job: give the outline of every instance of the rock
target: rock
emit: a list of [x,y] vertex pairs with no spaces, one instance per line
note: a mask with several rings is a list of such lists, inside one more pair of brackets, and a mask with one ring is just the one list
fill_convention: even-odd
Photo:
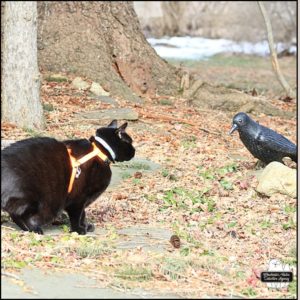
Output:
[[100,84],[96,82],[92,82],[92,84],[90,90],[92,93],[98,96],[109,96],[109,92],[105,91],[101,86]]
[[73,87],[74,87],[81,90],[85,90],[89,88],[90,84],[87,82],[81,79],[83,78],[79,77],[76,77],[72,82]]
[[254,97],[245,93],[232,89],[220,86],[216,86],[197,80],[193,84],[189,90],[185,91],[184,97],[190,100],[192,104],[201,109],[213,109],[232,112],[234,114],[240,111],[247,113],[259,114],[263,113],[267,115],[278,116],[286,118],[290,118],[295,117],[296,113],[279,109],[271,104],[265,99],[261,97]]
[[295,199],[297,194],[297,189],[296,185],[297,181],[297,174],[296,169],[292,169],[279,162],[272,162],[267,165],[261,174],[258,178],[258,185],[256,189],[259,193],[266,194],[264,195],[270,196],[275,193],[279,193],[287,195]]
[[130,108],[113,108],[115,109],[110,109],[98,111],[93,111],[77,114],[84,118],[89,119],[97,119],[101,120],[105,119],[114,120],[112,119],[121,120],[138,120],[138,113],[134,110]]
[[114,99],[108,96],[92,96],[90,97],[96,100],[98,100],[102,102],[116,106],[118,106],[118,102]]

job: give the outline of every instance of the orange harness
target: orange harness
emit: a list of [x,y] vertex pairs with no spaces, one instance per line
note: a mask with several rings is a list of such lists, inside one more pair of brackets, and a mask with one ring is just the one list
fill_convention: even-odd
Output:
[[98,156],[101,160],[105,161],[109,161],[108,157],[103,153],[101,151],[95,144],[96,143],[92,143],[93,149],[91,152],[81,158],[77,160],[74,156],[71,155],[71,149],[67,148],[69,155],[72,168],[72,171],[68,188],[68,192],[69,194],[72,190],[75,178],[75,177],[78,178],[81,172],[79,166],[83,164],[96,156]]

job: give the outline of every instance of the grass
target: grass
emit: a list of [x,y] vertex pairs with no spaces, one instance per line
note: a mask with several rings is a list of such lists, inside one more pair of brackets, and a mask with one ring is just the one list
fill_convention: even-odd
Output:
[[116,271],[115,276],[126,280],[136,281],[140,282],[143,281],[147,281],[151,279],[152,277],[152,271],[149,269],[145,267],[141,266],[123,265],[120,269]]
[[[201,75],[201,79],[205,82],[210,82],[216,85],[220,85],[231,88],[250,92],[254,87],[259,94],[271,94],[277,96],[284,93],[280,85],[276,84],[274,86],[274,81],[276,82],[276,77],[273,71],[271,62],[269,57],[263,57],[237,54],[231,55],[218,54],[205,60],[181,60],[169,59],[168,61],[172,64],[178,66],[181,64],[184,67],[189,69],[191,73],[195,73]],[[291,86],[295,86],[296,82],[296,57],[286,57],[279,60],[279,63],[284,76]]]
[[219,168],[214,169],[210,168],[206,169],[205,170],[203,166],[198,166],[198,176],[205,178],[203,179],[208,179],[212,180],[220,176],[220,175],[223,176],[230,173],[234,173],[238,171],[238,167],[236,163],[231,163]]
[[189,136],[183,139],[181,143],[184,148],[187,149],[195,148],[197,146],[196,142],[197,140],[196,136],[190,135],[192,136]]
[[2,267],[5,268],[10,268],[21,269],[27,266],[29,264],[23,260],[19,260],[21,261],[14,259],[4,259],[2,262]]
[[[221,54],[217,54],[205,60],[179,60],[182,65],[182,66],[191,68],[192,67],[198,67],[204,65],[208,65],[211,67],[228,67],[251,68],[254,64],[261,67],[265,66],[266,62],[266,59],[257,56],[243,55],[239,55],[225,56]],[[171,64],[175,64],[175,65],[179,63],[178,60],[174,59],[167,59]]]
[[126,169],[131,168],[129,169],[144,170],[150,170],[151,168],[148,164],[140,162],[128,162],[130,163],[124,162],[126,163],[117,163],[116,166],[122,169]]
[[265,219],[267,220],[264,220],[260,223],[259,224],[262,229],[267,229],[271,227],[272,225],[272,224],[269,220]]
[[167,177],[170,181],[178,181],[178,177],[173,174],[170,174],[169,170],[165,169],[164,168],[161,172],[161,173],[163,177]]
[[124,172],[123,174],[122,172],[121,178],[124,180],[129,178],[133,176],[128,172]]
[[251,287],[247,287],[249,288],[246,288],[242,290],[242,294],[250,298],[252,298],[256,296],[257,294],[257,292]]
[[296,211],[296,207],[294,206],[286,205],[284,208],[284,212],[287,214],[295,213]]
[[184,277],[184,273],[186,269],[188,266],[187,262],[186,262],[181,258],[166,257],[162,262],[161,269],[164,275],[166,275],[172,279],[173,280],[177,280],[183,277]]
[[62,76],[63,77],[50,75],[46,77],[45,76],[45,80],[48,82],[67,82],[68,80],[68,79]]
[[232,183],[225,179],[221,179],[220,182],[221,186],[226,190],[233,190],[233,186]]
[[297,297],[297,278],[294,278],[292,282],[290,283],[289,283],[288,287],[288,291],[291,295],[292,298],[296,299]]
[[96,258],[100,256],[100,255],[109,251],[107,246],[99,243],[95,243],[91,244],[87,243],[84,243],[79,246],[79,247],[75,249],[75,253],[79,256],[83,258],[89,257],[90,258]]
[[233,221],[229,223],[228,222],[227,227],[228,229],[231,228],[235,227],[237,223],[236,221]]
[[160,105],[165,105],[172,106],[173,105],[173,101],[172,101],[168,99],[163,99],[159,100],[159,102]]
[[175,209],[183,209],[187,210],[191,212],[203,211],[200,205],[196,204],[202,204],[207,206],[207,211],[212,212],[215,208],[215,204],[214,200],[210,198],[205,196],[205,194],[209,189],[205,189],[202,191],[187,190],[187,189],[180,187],[175,187],[175,188],[165,191],[163,198],[163,204],[162,209],[165,209],[171,207]]
[[288,222],[283,224],[283,226],[282,224],[283,229],[287,230],[290,229],[295,229],[296,227],[296,225],[292,217],[289,217]]

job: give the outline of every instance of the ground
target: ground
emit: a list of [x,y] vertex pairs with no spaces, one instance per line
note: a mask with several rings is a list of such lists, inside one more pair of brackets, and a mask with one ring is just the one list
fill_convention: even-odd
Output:
[[[121,179],[86,210],[88,218],[94,222],[97,229],[95,234],[84,236],[68,233],[68,223],[64,220],[56,234],[39,235],[16,230],[10,226],[2,226],[2,266],[9,279],[18,282],[18,275],[21,269],[35,267],[45,270],[57,270],[90,276],[98,287],[107,287],[120,291],[142,289],[159,295],[172,294],[182,297],[222,297],[287,298],[296,297],[296,284],[295,280],[287,289],[270,289],[258,279],[261,271],[266,271],[271,258],[276,258],[296,268],[296,200],[280,194],[268,197],[258,194],[255,190],[257,179],[256,159],[246,150],[236,134],[229,136],[228,132],[231,126],[232,113],[197,109],[193,107],[185,99],[170,97],[145,99],[145,103],[140,105],[127,102],[123,99],[116,99],[118,107],[131,108],[140,114],[138,121],[130,121],[127,132],[133,137],[137,157],[153,162],[158,167],[153,169],[140,162],[125,164]],[[97,120],[79,119],[76,113],[86,111],[111,108],[115,105],[94,100],[87,91],[79,91],[72,88],[70,82],[75,76],[66,73],[69,81],[55,82],[47,80],[47,74],[44,74],[41,93],[46,119],[46,129],[41,132],[17,128],[11,124],[2,123],[2,138],[13,140],[38,135],[52,136],[59,139],[72,138],[88,138],[95,133],[96,128],[108,124],[109,120]],[[295,111],[296,101],[285,102],[279,99],[283,94],[273,74],[268,59],[243,56],[218,56],[210,60],[197,63],[185,62],[184,66],[190,69],[195,75],[215,84],[225,85],[249,92],[255,88],[259,94],[265,94],[271,103],[284,110]],[[296,118],[288,119],[261,115],[254,118],[260,123],[274,129],[294,142],[296,141]],[[280,63],[290,82],[295,83],[296,58],[292,57],[280,58]],[[132,234],[130,230],[145,238],[142,242],[134,240],[133,246],[123,247],[119,246]],[[181,247],[176,248],[170,242],[171,235],[178,235]],[[22,286],[30,292],[31,287]]]

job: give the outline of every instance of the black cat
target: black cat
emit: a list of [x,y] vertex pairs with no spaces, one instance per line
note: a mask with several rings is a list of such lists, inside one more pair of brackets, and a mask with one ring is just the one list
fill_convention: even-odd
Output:
[[[99,128],[91,139],[69,140],[61,142],[47,137],[31,138],[17,142],[1,151],[1,208],[8,212],[12,219],[21,229],[43,234],[42,226],[52,222],[64,209],[68,214],[71,224],[71,231],[75,231],[79,234],[84,234],[88,231],[94,231],[94,225],[86,222],[84,209],[106,190],[111,180],[111,171],[109,163],[116,161],[127,161],[133,158],[135,153],[131,138],[125,131],[127,122],[118,128],[116,119],[106,127]],[[72,156],[74,160],[85,159],[85,156],[93,151],[100,152],[101,159],[95,155],[77,168],[72,168],[71,160]],[[70,179],[76,174],[78,178]]]

